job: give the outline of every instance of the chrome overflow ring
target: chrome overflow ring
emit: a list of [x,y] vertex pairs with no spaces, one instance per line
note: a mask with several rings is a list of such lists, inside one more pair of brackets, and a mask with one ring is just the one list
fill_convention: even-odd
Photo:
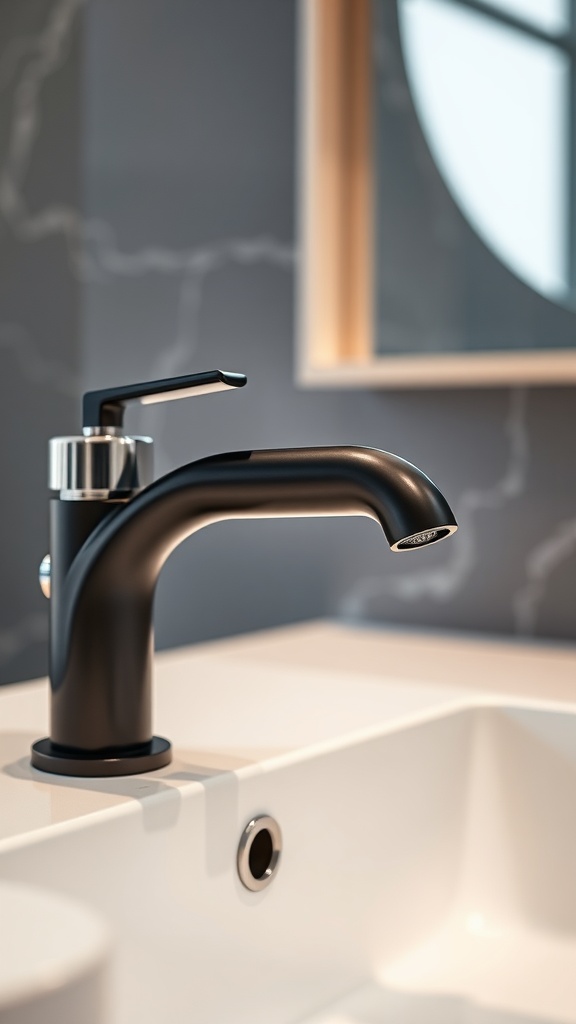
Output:
[[274,819],[267,815],[262,815],[253,819],[246,825],[239,842],[237,857],[237,869],[242,884],[248,889],[255,892],[260,891],[268,886],[274,878],[278,868],[282,845],[282,836],[280,827]]

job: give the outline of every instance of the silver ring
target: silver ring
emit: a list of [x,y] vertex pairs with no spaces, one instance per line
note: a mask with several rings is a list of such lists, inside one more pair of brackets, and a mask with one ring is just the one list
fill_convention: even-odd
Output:
[[282,836],[280,827],[274,819],[266,814],[253,819],[246,825],[240,840],[237,857],[237,866],[240,879],[245,887],[252,891],[260,891],[269,885],[277,871],[282,845]]

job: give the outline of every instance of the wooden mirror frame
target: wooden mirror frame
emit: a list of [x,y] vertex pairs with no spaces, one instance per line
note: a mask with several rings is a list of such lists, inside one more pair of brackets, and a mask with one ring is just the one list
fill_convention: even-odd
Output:
[[372,118],[371,0],[300,0],[300,94],[299,241],[297,383],[310,388],[481,386],[523,384],[573,384],[576,380],[576,349],[423,354],[379,355],[374,347],[374,236],[375,211]]

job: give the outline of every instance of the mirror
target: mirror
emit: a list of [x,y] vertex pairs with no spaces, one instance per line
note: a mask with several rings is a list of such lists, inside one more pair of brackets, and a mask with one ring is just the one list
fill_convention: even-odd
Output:
[[464,0],[399,0],[401,45],[412,99],[429,148],[450,192],[484,242],[517,276],[551,300],[576,306],[576,179],[571,166],[575,151],[576,113],[576,37],[571,20],[573,4],[560,0],[494,0],[475,4]]
[[349,386],[429,386],[531,383],[573,383],[576,379],[576,8],[574,0],[302,0],[301,122],[302,126],[300,328],[299,377],[303,384]]

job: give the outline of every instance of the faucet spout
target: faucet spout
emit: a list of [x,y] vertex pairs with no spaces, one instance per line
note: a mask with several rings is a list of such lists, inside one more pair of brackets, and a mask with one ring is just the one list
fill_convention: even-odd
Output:
[[[151,705],[153,640],[152,625],[154,590],[166,557],[188,536],[207,525],[228,519],[350,515],[368,516],[379,523],[393,551],[413,550],[445,538],[458,529],[453,513],[440,491],[420,470],[397,456],[368,447],[338,447],[228,453],[191,463],[156,481],[127,502],[107,502],[107,511],[64,567],[58,568],[58,551],[54,549],[50,666],[52,697],[51,738],[34,744],[32,760],[37,767],[66,774],[89,775],[128,774],[169,763],[169,744],[152,736]],[[73,502],[54,501],[53,515],[60,515],[59,507]],[[58,547],[58,528],[52,530],[53,546]],[[167,745],[160,754],[157,742]]]

